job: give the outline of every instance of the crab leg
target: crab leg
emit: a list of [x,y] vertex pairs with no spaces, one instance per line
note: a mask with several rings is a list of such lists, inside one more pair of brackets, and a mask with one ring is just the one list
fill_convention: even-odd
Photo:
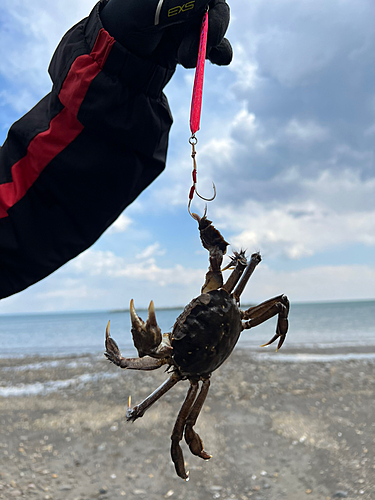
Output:
[[281,295],[268,300],[257,306],[249,308],[247,311],[242,312],[242,319],[250,319],[242,324],[245,329],[250,329],[266,321],[272,317],[278,314],[278,320],[276,329],[276,333],[272,339],[261,347],[272,344],[278,338],[280,338],[277,349],[280,349],[285,339],[288,329],[289,300],[285,295]]
[[201,390],[192,407],[188,417],[186,421],[185,430],[185,440],[189,447],[191,452],[195,455],[207,460],[212,457],[204,451],[203,447],[203,443],[199,435],[195,432],[193,428],[196,422],[205,401],[209,389],[210,383],[210,379],[204,380],[202,385]]
[[231,293],[237,284],[241,277],[247,265],[247,262],[244,250],[239,253],[235,252],[233,257],[231,257],[232,261],[229,265],[221,270],[223,271],[233,266],[235,261],[235,267],[225,283],[222,288],[229,293]]
[[244,320],[251,319],[255,319],[255,318],[260,316],[272,306],[276,303],[282,301],[283,297],[286,297],[282,294],[280,295],[267,300],[256,306],[253,306],[249,308],[245,311],[241,311],[241,318]]
[[233,294],[235,300],[238,302],[241,295],[245,287],[256,267],[261,261],[261,257],[260,253],[255,253],[251,255],[251,258],[244,273]]
[[177,475],[183,479],[188,480],[188,474],[185,469],[183,454],[179,443],[182,439],[184,429],[198,390],[198,381],[190,381],[190,385],[184,402],[180,410],[173,429],[171,437],[172,442],[171,447],[171,457],[174,464]]
[[209,252],[209,269],[206,274],[205,281],[200,293],[206,293],[210,291],[219,289],[223,284],[223,279],[221,271],[221,267],[223,256],[226,252],[228,244],[217,229],[213,226],[211,221],[205,215],[201,218],[197,214],[193,213],[192,215],[197,221],[199,225],[200,236],[203,247]]
[[134,406],[133,408],[129,407],[126,413],[126,417],[128,421],[134,421],[138,418],[142,417],[148,408],[149,408],[168,391],[178,382],[182,379],[176,374],[174,374],[168,379],[151,394],[146,398],[138,405]]

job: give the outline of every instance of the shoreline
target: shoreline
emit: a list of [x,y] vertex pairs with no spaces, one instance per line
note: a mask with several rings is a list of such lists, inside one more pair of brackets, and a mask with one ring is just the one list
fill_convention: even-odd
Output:
[[[374,344],[368,344],[355,342],[339,343],[294,343],[296,344],[285,343],[277,353],[275,343],[267,347],[262,347],[250,341],[243,341],[238,343],[235,348],[235,351],[246,352],[249,356],[263,354],[272,355],[289,354],[287,355],[300,354],[340,354],[344,355],[349,354],[375,354],[375,337]],[[4,348],[0,348],[0,370],[1,368],[1,362],[5,360],[18,359],[56,359],[66,357],[76,358],[90,356],[101,356],[104,351],[104,339],[103,341],[103,347],[93,351],[89,349],[77,352],[76,348],[68,349],[63,348],[54,352],[23,352],[19,349],[12,349],[13,352],[4,352]],[[132,344],[131,349],[122,349],[126,355],[136,356],[138,354]]]
[[[129,393],[137,404],[168,377],[162,370],[143,372],[120,370],[98,355],[14,358],[0,359],[1,386],[46,387],[54,390],[0,397],[0,499],[22,498],[59,500],[128,499],[175,499],[300,500],[304,498],[322,500],[338,498],[373,499],[375,491],[375,360],[345,360],[313,362],[277,361],[278,354],[291,355],[296,350],[283,348],[279,353],[269,352],[272,359],[261,360],[245,349],[237,349],[214,374],[206,403],[196,425],[196,429],[213,458],[206,462],[191,455],[184,443],[182,447],[191,479],[187,484],[176,476],[169,455],[170,435],[188,386],[186,381],[178,384],[141,418],[132,424],[124,420]],[[351,349],[335,351],[341,355],[351,353]]]
[[[0,358],[0,398],[13,397],[25,397],[35,395],[44,395],[59,391],[64,388],[90,383],[96,380],[104,380],[121,376],[121,370],[117,371],[109,370],[107,362],[102,352],[91,353],[73,354],[62,353],[55,355],[24,355]],[[375,346],[360,346],[339,346],[326,348],[310,347],[284,347],[278,352],[271,348],[260,348],[254,349],[237,347],[231,356],[236,355],[246,358],[249,363],[263,365],[270,364],[274,365],[283,364],[299,365],[307,363],[320,365],[351,362],[363,362],[375,365]],[[134,351],[127,354],[133,357],[138,354]]]

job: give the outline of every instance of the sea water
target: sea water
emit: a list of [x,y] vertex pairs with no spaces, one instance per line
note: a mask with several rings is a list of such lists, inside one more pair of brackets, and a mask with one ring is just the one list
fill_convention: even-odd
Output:
[[[110,372],[103,356],[105,330],[108,320],[111,320],[111,331],[125,356],[137,356],[131,337],[129,312],[84,312],[78,313],[0,315],[0,358],[13,358],[12,363],[0,367],[0,397],[20,397],[36,395],[47,395],[53,392],[73,389],[96,380],[102,382],[109,378],[123,376],[123,371]],[[274,335],[276,318],[271,319],[265,323],[251,330],[244,330],[237,346],[248,351],[250,356],[262,361],[279,362],[316,362],[321,363],[354,360],[375,363],[375,301],[356,302],[293,304],[290,313],[290,329],[283,349],[276,354],[273,346],[262,349],[258,347]],[[157,319],[163,332],[171,331],[176,318],[183,309],[157,310]],[[23,372],[44,373],[51,368],[51,378],[35,378],[31,383],[24,380]],[[64,377],[58,368],[72,369],[73,374],[69,377]],[[78,367],[85,372],[74,375],[74,369]],[[145,319],[148,312],[139,310],[139,315]],[[95,360],[102,360],[99,371]]]
[[[0,315],[0,357],[19,357],[34,355],[94,354],[103,352],[105,331],[108,320],[111,321],[111,334],[120,347],[124,356],[137,356],[133,346],[130,328],[130,312],[102,312],[24,314],[14,315]],[[351,349],[355,352],[358,347],[375,347],[375,300],[364,301],[324,303],[292,304],[290,312],[290,325],[285,347],[302,350],[309,349],[346,348],[347,353]],[[273,337],[275,330],[276,318],[272,318],[256,328],[244,331],[241,335],[238,346],[247,349],[255,349]],[[182,308],[157,310],[157,319],[162,332],[170,332]],[[147,311],[138,310],[139,315],[146,319]]]

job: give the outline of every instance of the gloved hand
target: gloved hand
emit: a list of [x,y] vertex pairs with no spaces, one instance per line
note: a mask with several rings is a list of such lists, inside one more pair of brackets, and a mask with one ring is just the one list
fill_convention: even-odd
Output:
[[209,27],[207,45],[207,58],[213,63],[219,65],[228,65],[232,59],[232,48],[229,41],[224,37],[230,18],[229,7],[225,0],[150,0],[110,0],[101,11],[100,15],[104,28],[119,42],[126,48],[140,57],[151,58],[163,66],[172,67],[179,63],[186,68],[195,67],[197,59],[200,30],[204,12],[208,4],[209,10]]

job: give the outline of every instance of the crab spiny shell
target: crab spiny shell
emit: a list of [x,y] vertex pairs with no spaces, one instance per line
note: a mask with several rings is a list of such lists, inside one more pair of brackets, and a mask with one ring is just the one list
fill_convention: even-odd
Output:
[[183,312],[177,319],[171,334],[171,344],[173,348],[173,356],[174,364],[182,376],[190,378],[198,378],[207,376],[215,370],[228,358],[236,344],[243,328],[239,310],[233,298],[226,291],[221,289],[202,294],[190,302]]

